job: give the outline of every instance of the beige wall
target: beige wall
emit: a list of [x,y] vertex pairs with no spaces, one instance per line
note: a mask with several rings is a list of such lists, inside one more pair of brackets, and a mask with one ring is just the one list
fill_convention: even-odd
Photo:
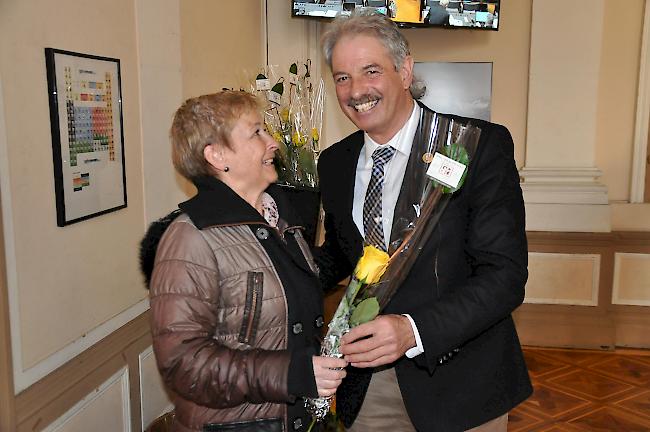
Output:
[[[596,164],[603,172],[602,180],[607,186],[610,201],[625,201],[629,200],[637,94],[645,0],[625,0],[625,7],[621,7],[621,1],[607,0],[605,3],[603,35],[599,83],[596,140]],[[645,223],[645,230],[650,230],[650,218]],[[613,230],[618,228],[613,224]]]
[[[1,172],[8,281],[11,304],[14,352],[14,368],[21,372],[31,368],[142,300],[146,296],[138,269],[136,243],[143,230],[142,155],[139,106],[137,52],[135,45],[135,23],[133,0],[124,0],[108,3],[97,2],[90,8],[86,1],[72,0],[58,2],[5,0],[0,5],[0,73],[4,82],[3,91],[7,145],[2,151]],[[56,225],[48,99],[45,75],[44,46],[121,59],[121,69],[128,208],[62,228]],[[26,382],[16,382],[18,389]]]
[[193,186],[176,173],[171,162],[171,147],[169,141],[169,129],[174,112],[183,101],[180,29],[180,0],[135,0],[138,32],[138,45],[140,80],[142,138],[144,159],[143,163],[145,220],[149,222],[170,212],[177,204],[193,194]]
[[[233,1],[193,0],[181,2],[181,43],[183,79],[183,97],[187,98],[217,91],[224,87],[231,88],[238,88],[243,84],[245,71],[256,72],[263,63],[262,34],[263,29],[261,25],[262,19],[261,0]],[[290,8],[287,3],[287,16]]]

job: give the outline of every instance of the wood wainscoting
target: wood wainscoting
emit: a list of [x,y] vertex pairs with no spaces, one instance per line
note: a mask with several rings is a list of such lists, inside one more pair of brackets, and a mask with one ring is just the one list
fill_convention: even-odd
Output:
[[[111,334],[64,365],[15,396],[15,431],[21,432],[42,430],[60,417],[86,396],[94,391],[115,374],[124,368],[128,370],[130,421],[132,431],[142,430],[139,366],[139,355],[151,345],[151,340],[148,311]],[[105,430],[116,430],[117,418],[115,425],[106,425]]]
[[[642,268],[645,259],[650,266],[650,232],[575,233],[528,232],[529,252],[533,254],[570,256],[595,256],[597,260],[593,305],[573,304],[547,304],[526,302],[513,313],[522,344],[536,346],[611,349],[618,347],[650,348],[650,281],[647,277],[650,272],[642,271],[638,280],[634,282],[635,274],[626,274]],[[637,290],[630,295],[621,295],[617,288],[622,281],[637,283]],[[638,267],[621,265],[626,259],[633,259]]]

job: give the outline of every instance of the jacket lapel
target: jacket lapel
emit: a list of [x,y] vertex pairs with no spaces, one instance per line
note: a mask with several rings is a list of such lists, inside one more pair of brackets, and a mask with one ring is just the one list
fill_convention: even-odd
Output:
[[352,213],[354,198],[354,191],[356,176],[356,169],[358,162],[359,156],[364,144],[364,136],[362,131],[357,131],[352,137],[349,147],[346,150],[346,155],[345,159],[340,161],[340,187],[339,192],[341,195],[340,203],[344,206],[338,214],[345,215],[349,219],[345,225],[349,228],[339,233],[341,237],[348,237],[343,239],[342,244],[350,243],[353,247],[344,249],[351,263],[355,265],[361,255],[363,247],[363,235],[358,229],[352,218]]

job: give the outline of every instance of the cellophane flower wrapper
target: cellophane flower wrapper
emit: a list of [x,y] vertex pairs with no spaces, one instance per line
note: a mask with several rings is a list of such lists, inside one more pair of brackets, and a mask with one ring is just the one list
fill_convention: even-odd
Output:
[[309,60],[305,63],[296,62],[291,65],[280,75],[277,67],[269,67],[267,71],[270,89],[261,91],[267,105],[264,111],[264,120],[268,131],[278,143],[275,162],[278,175],[278,183],[303,188],[318,188],[318,182],[316,165],[320,149],[319,141],[322,128],[322,122],[324,93],[322,79],[314,89],[310,72],[311,63]]
[[[348,331],[354,322],[364,322],[375,317],[379,309],[368,310],[359,304],[357,300],[360,292],[367,286],[377,281],[386,270],[389,260],[389,255],[373,246],[365,246],[363,254],[357,264],[344,294],[329,324],[327,333],[321,345],[321,355],[340,358],[342,355],[339,350],[341,337]],[[332,397],[306,398],[305,405],[315,421],[322,421],[329,411]]]
[[380,311],[384,310],[394,294],[405,280],[422,250],[429,240],[454,193],[461,188],[479,144],[481,129],[469,120],[460,120],[434,113],[427,139],[426,154],[440,153],[462,163],[466,166],[461,182],[455,190],[433,179],[426,174],[429,164],[423,161],[409,179],[404,179],[407,190],[407,196],[414,197],[420,196],[419,200],[414,199],[406,206],[395,210],[393,229],[398,233],[389,246],[391,256],[389,265],[379,282],[368,287],[364,293],[364,297],[377,297]]
[[[417,152],[416,166],[412,166],[405,174],[402,191],[408,199],[402,205],[395,209],[393,229],[397,234],[390,237],[395,239],[389,245],[390,258],[386,268],[378,282],[363,285],[353,275],[331,322],[321,347],[321,356],[341,357],[340,349],[340,338],[351,328],[350,319],[356,308],[367,300],[377,300],[376,314],[383,310],[408,274],[422,249],[430,238],[453,194],[461,187],[477,148],[481,132],[480,128],[469,121],[464,121],[435,113],[430,114],[422,110],[422,116],[412,150]],[[461,162],[467,166],[460,184],[455,190],[434,180],[426,174],[433,155],[437,152]],[[307,399],[306,408],[316,421],[321,421],[327,413],[332,398],[322,397]]]

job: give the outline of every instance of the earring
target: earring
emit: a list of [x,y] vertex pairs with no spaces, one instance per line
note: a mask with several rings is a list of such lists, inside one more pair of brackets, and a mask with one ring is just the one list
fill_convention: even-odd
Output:
[[226,172],[230,171],[229,170],[229,167],[227,166],[225,167],[224,167],[223,171]]

